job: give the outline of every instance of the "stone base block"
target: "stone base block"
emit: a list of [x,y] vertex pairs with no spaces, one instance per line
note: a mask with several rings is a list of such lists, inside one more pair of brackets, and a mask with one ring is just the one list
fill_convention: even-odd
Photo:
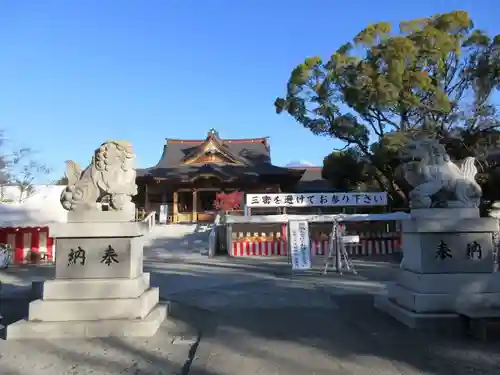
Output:
[[461,208],[430,208],[412,209],[410,213],[412,219],[452,219],[471,219],[480,218],[480,213],[478,208],[468,207],[463,207]]
[[[49,224],[49,229],[52,236],[56,238],[97,238],[122,237],[122,238],[142,236],[143,235],[142,226],[137,222],[132,221],[124,222],[116,219],[121,214],[114,212],[108,212],[111,216],[105,221],[98,220],[94,217],[89,217],[87,213],[83,214],[80,219],[74,218],[76,220],[89,220],[87,221]],[[118,215],[113,218],[113,213]]]
[[112,319],[143,319],[152,310],[159,300],[159,288],[150,288],[138,298],[108,299],[76,300],[37,300],[30,303],[28,319],[31,321],[57,322],[62,321],[74,321],[85,320],[90,321]]
[[[0,299],[1,297],[2,283],[1,281],[0,284]],[[0,323],[2,321],[3,317],[0,312]],[[1,300],[0,302],[1,304]]]
[[404,308],[419,313],[433,313],[446,311],[449,312],[453,312],[453,308],[454,302],[451,296],[447,294],[423,294],[414,292],[397,285],[392,288],[392,296],[397,303],[397,304]]
[[478,293],[500,293],[500,274],[496,273],[482,273],[438,274],[425,274],[412,272],[408,270],[400,270],[398,277],[398,284],[407,289],[420,293],[435,293],[452,294],[463,293],[467,294]]
[[413,329],[417,329],[439,331],[444,331],[456,334],[463,334],[465,331],[464,322],[460,315],[453,313],[444,314],[432,313],[419,313],[411,311],[400,306],[392,300],[387,295],[380,295],[374,297],[374,307],[388,314],[400,322]]
[[44,281],[36,281],[32,283],[33,295],[37,298],[45,300],[72,300],[105,299],[125,299],[136,298],[140,296],[149,288],[150,282],[150,273],[145,273],[134,279],[56,279]]
[[396,301],[401,306],[415,312],[428,313],[455,312],[458,308],[475,307],[493,307],[500,303],[500,293],[459,293],[455,294],[441,293],[431,293],[433,294],[415,292],[400,285],[393,285],[390,289],[390,297]]
[[[400,268],[416,273],[428,274],[433,273],[437,274],[452,273],[491,273],[494,271],[493,250],[494,250],[492,232],[464,232],[460,233],[403,233],[402,241],[404,245],[403,252],[403,260]],[[469,254],[469,249],[474,249],[474,253]]]
[[453,273],[492,273],[494,269],[493,253],[494,249],[493,242],[493,233],[498,232],[498,220],[491,218],[462,218],[460,211],[455,213],[455,209],[448,209],[450,217],[446,218],[413,218],[402,222],[402,239],[404,256],[401,264],[401,268],[412,272],[425,274],[434,273],[438,274]]
[[143,271],[143,239],[140,237],[109,237],[93,238],[83,237],[81,238],[56,238],[56,246],[57,252],[55,272],[56,279],[83,279],[126,278],[136,278],[142,275]]
[[497,341],[500,340],[500,321],[497,319],[479,319],[477,320],[470,320],[468,329],[469,334],[474,337],[481,340],[493,340]]
[[125,319],[90,321],[73,321],[43,322],[22,320],[3,328],[3,332],[5,340],[32,339],[73,338],[123,337],[127,336],[150,337],[155,334],[167,315],[167,306],[163,305],[158,305],[143,319],[135,319],[131,320]]
[[135,224],[134,220],[135,212],[135,204],[129,204],[124,210],[116,211],[101,211],[97,210],[91,211],[92,210],[76,211],[68,211],[67,216],[67,223],[74,224],[90,223],[107,224],[114,224],[118,223],[128,225],[131,223]]
[[496,340],[500,339],[500,310],[482,309],[484,310],[473,309],[475,310],[459,310],[458,313],[467,319],[468,327],[468,333],[474,337],[483,340],[488,340],[492,339]]

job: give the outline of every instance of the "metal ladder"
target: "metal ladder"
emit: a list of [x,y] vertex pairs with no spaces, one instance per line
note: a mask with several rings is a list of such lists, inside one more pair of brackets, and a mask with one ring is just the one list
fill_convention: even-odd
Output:
[[339,227],[338,221],[334,221],[332,226],[332,230],[330,236],[329,244],[327,253],[325,255],[325,262],[324,267],[323,274],[326,275],[330,266],[334,269],[334,258],[335,260],[335,269],[341,276],[343,273],[343,269],[352,272],[352,274],[356,276],[358,274],[347,252],[346,247],[342,239],[342,231]]

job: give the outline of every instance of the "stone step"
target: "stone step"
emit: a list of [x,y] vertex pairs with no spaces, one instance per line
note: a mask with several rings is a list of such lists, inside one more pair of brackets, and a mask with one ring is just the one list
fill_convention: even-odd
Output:
[[120,337],[132,336],[139,337],[150,337],[154,335],[167,315],[167,306],[163,305],[156,305],[150,313],[143,319],[119,319],[92,321],[69,321],[47,322],[21,320],[6,327],[0,326],[0,331],[6,340],[29,339],[77,338]]
[[500,293],[480,293],[464,292],[455,294],[437,293],[419,293],[399,285],[391,285],[391,297],[395,298],[398,304],[407,309],[420,313],[432,313],[451,312],[463,306],[489,306],[500,300]]
[[439,331],[461,335],[463,330],[463,321],[459,314],[451,313],[451,314],[419,313],[409,310],[397,304],[395,300],[389,299],[388,296],[382,295],[374,296],[374,307],[388,314],[408,327],[414,329],[420,329],[432,331]]
[[116,319],[143,319],[152,310],[159,300],[159,288],[150,288],[139,297],[135,298],[109,299],[71,300],[37,300],[30,303],[28,319],[30,321],[57,322],[64,321],[90,321]]
[[485,308],[483,309],[477,308],[479,309],[462,309],[457,312],[466,319],[468,332],[472,336],[481,340],[500,340],[500,309]]
[[445,294],[455,294],[462,293],[466,290],[472,293],[500,293],[500,278],[498,274],[489,272],[487,273],[459,273],[437,274],[427,274],[417,273],[406,270],[401,270],[398,275],[398,284],[405,288],[419,293],[436,294],[442,293]]
[[143,273],[140,277],[132,279],[56,279],[44,281],[37,281],[32,284],[34,298],[46,300],[69,300],[92,299],[111,299],[126,298],[124,299],[136,298],[142,295],[150,286],[150,273]]
[[481,319],[470,319],[468,326],[468,333],[472,336],[481,340],[500,340],[500,318],[483,318]]

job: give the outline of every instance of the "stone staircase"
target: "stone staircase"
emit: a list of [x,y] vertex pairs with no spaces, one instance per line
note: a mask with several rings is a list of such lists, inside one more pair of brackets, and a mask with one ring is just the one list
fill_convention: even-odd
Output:
[[212,224],[171,224],[162,226],[157,225],[147,234],[144,246],[144,256],[145,260],[158,260],[176,258],[198,258],[208,253],[210,232],[212,228]]

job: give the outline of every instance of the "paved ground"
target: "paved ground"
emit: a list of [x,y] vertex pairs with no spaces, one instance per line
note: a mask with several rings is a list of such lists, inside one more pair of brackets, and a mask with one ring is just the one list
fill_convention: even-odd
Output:
[[[152,282],[161,288],[163,297],[174,301],[172,315],[153,339],[62,340],[19,342],[0,341],[0,373],[17,375],[68,374],[159,374],[199,375],[350,374],[356,375],[373,374],[435,375],[462,374],[500,374],[500,351],[496,343],[483,343],[463,338],[440,337],[411,331],[372,308],[373,294],[383,293],[386,282],[393,279],[397,266],[386,263],[358,262],[359,277],[330,275],[325,277],[315,272],[292,275],[287,265],[275,260],[265,264],[261,261],[219,259],[213,262],[200,257],[196,259],[172,259],[168,262],[149,262],[145,268],[153,273]],[[6,318],[10,319],[27,305],[22,299],[12,300],[12,294],[4,299],[0,310],[7,312]],[[46,269],[39,273],[50,274],[50,269]],[[4,272],[0,279],[7,279]],[[32,275],[37,272],[23,271]]]

